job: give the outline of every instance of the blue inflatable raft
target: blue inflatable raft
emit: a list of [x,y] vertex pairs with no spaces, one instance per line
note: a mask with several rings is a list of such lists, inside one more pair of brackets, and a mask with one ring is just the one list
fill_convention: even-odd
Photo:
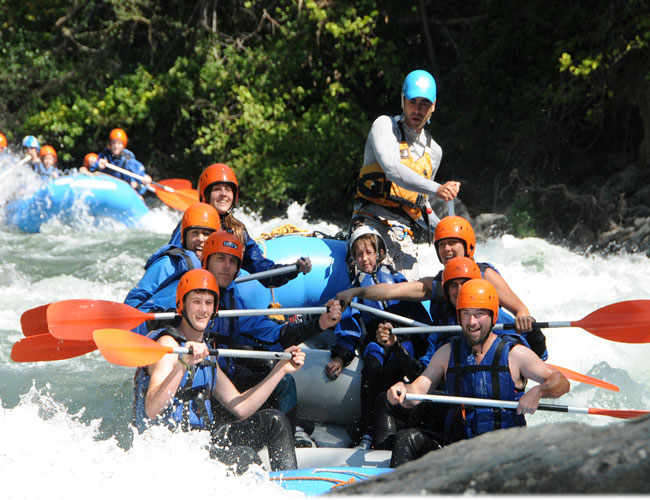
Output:
[[94,217],[108,217],[130,226],[135,225],[149,210],[141,196],[133,190],[129,184],[117,178],[103,174],[97,175],[78,174],[50,180],[30,196],[13,201],[6,206],[5,213],[7,224],[15,226],[27,233],[39,232],[42,224],[55,217],[67,224],[74,223],[80,216],[87,215]]
[[360,467],[320,467],[312,468],[271,472],[270,477],[272,481],[278,481],[283,488],[288,490],[299,491],[309,496],[322,495],[340,487],[344,487],[353,483],[366,480],[372,477],[392,471],[394,469],[386,468]]

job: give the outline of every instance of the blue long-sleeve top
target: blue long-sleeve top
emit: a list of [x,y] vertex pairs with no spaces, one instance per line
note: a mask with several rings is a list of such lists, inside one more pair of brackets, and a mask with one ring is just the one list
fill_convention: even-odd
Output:
[[[127,170],[139,176],[145,176],[146,172],[144,166],[136,159],[134,154],[129,150],[125,148],[120,155],[116,156],[112,154],[111,150],[107,148],[99,154],[96,162],[88,168],[92,172],[99,170],[99,160],[103,158],[112,164]],[[132,177],[109,168],[105,168],[103,172],[115,177],[123,180],[128,183],[134,181],[138,183],[137,192],[142,196],[147,190],[145,186]]]

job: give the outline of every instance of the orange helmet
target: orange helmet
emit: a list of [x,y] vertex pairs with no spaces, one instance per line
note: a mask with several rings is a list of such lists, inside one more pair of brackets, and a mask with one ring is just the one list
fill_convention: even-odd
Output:
[[7,139],[5,135],[2,133],[0,133],[0,148],[3,149],[7,147],[8,145]]
[[120,128],[116,128],[112,130],[111,131],[109,135],[109,141],[112,140],[118,140],[122,142],[125,148],[127,146],[128,142],[128,138],[126,132],[122,129]]
[[209,193],[213,185],[217,183],[226,183],[231,184],[234,192],[234,198],[233,205],[237,204],[239,195],[239,185],[235,173],[228,165],[220,163],[215,163],[205,168],[199,177],[197,189],[199,193],[199,200],[206,203],[209,199]]
[[95,164],[98,159],[98,155],[95,153],[93,153],[92,152],[85,155],[83,165],[84,167],[89,168],[93,165]]
[[207,268],[208,261],[210,256],[216,253],[222,253],[229,254],[236,257],[239,261],[239,265],[241,266],[244,251],[242,242],[233,234],[231,232],[224,230],[218,230],[210,235],[204,244],[202,258],[204,268]]
[[43,146],[42,146],[39,153],[41,158],[42,158],[48,155],[52,155],[56,163],[58,160],[57,154],[55,149],[51,146],[49,145],[45,145]]
[[462,278],[468,279],[480,279],[482,278],[480,269],[473,259],[466,257],[457,256],[447,261],[442,273],[442,282],[443,288],[448,298],[448,283],[450,280]]
[[186,231],[192,228],[202,228],[211,229],[214,231],[221,229],[220,217],[215,208],[205,203],[197,202],[190,206],[184,213],[181,223],[181,241],[183,246],[185,246],[185,239]]
[[499,309],[499,297],[493,285],[484,279],[473,279],[464,283],[461,288],[458,296],[456,308],[459,324],[460,322],[460,310],[469,308],[484,309],[491,311],[493,325],[498,317]]
[[465,246],[465,256],[471,258],[474,256],[476,245],[476,239],[474,231],[469,221],[459,216],[447,216],[440,220],[435,230],[434,239],[434,243],[438,257],[440,262],[442,262],[437,245],[438,241],[449,238],[454,238],[462,240]]
[[178,314],[184,315],[184,299],[189,292],[198,290],[212,292],[215,298],[215,305],[212,317],[216,316],[218,310],[219,300],[219,288],[215,277],[209,272],[204,269],[192,269],[181,276],[176,291],[176,309]]

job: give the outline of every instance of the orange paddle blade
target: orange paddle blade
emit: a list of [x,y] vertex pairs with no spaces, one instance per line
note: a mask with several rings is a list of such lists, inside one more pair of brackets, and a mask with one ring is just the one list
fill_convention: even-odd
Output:
[[22,339],[14,344],[11,353],[11,360],[18,362],[28,362],[51,361],[67,359],[83,355],[96,349],[95,343],[91,341],[82,342],[76,341],[66,341],[58,339],[47,333],[28,336]]
[[568,379],[591,385],[616,392],[620,392],[619,387],[613,384],[579,373],[569,369],[546,363],[550,367],[555,369],[559,371]]
[[24,335],[27,336],[35,335],[48,332],[48,326],[46,314],[49,304],[45,304],[25,311],[21,316],[21,327]]
[[158,181],[158,185],[159,184],[170,187],[174,189],[192,189],[192,184],[190,180],[179,178],[168,178],[170,179],[165,179]]
[[596,408],[588,408],[588,414],[603,415],[618,418],[635,418],[640,417],[646,415],[650,413],[650,411],[646,410],[615,410]]
[[102,300],[75,299],[51,303],[47,310],[47,322],[49,331],[54,337],[65,340],[86,341],[93,341],[92,332],[97,329],[108,328],[115,328],[132,329],[147,320],[155,318],[153,314],[142,312],[125,304]]
[[162,188],[154,186],[155,192],[159,199],[168,206],[175,209],[183,212],[190,206],[199,201],[198,192],[192,189],[176,189],[172,192],[166,190]]
[[130,367],[134,367],[147,366],[155,363],[161,359],[165,354],[173,352],[172,348],[160,345],[159,343],[151,339],[133,332],[117,329],[98,329],[93,332],[93,338],[99,350],[106,360],[114,364]]
[[603,307],[589,314],[581,320],[572,322],[571,326],[579,327],[597,336],[614,341],[628,343],[650,343],[650,300],[631,300],[616,303]]

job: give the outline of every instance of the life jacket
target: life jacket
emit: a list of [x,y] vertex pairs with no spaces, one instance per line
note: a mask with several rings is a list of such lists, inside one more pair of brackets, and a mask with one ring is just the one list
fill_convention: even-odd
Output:
[[[422,210],[426,197],[417,192],[406,189],[388,180],[380,164],[377,162],[362,166],[357,181],[357,187],[354,198],[360,198],[387,208],[399,208],[415,221],[422,217]],[[430,181],[433,169],[431,156],[426,150],[422,157],[416,160],[412,156],[401,121],[397,123],[400,131],[400,138],[399,147],[401,164]]]
[[[157,250],[147,261],[144,267],[145,274],[138,284],[128,294],[125,300],[126,304],[144,311],[166,311],[175,309],[176,290],[179,279],[185,272],[202,267],[199,258],[194,252],[175,245],[168,244]],[[147,278],[147,271],[164,257],[169,257],[173,270],[154,290],[150,286],[151,282]]]
[[[517,389],[511,377],[508,360],[509,352],[516,345],[507,338],[497,336],[489,350],[479,364],[475,363],[471,349],[463,339],[456,337],[450,340],[451,350],[445,380],[446,393],[454,396],[518,401],[524,393],[524,389]],[[525,418],[513,409],[465,406],[461,411],[450,411],[445,422],[446,432],[450,433],[455,419],[461,418],[466,439],[494,430],[526,425]]]
[[[180,428],[184,430],[199,429],[210,429],[214,421],[214,405],[217,404],[211,397],[216,381],[216,363],[207,359],[200,364],[191,366],[190,370],[186,371],[169,406],[153,419],[148,418],[145,411],[145,399],[150,381],[150,375],[145,368],[137,368],[134,379],[134,424],[140,433],[150,425],[166,425],[173,429]],[[178,341],[181,346],[187,341],[179,330],[170,327],[152,331],[147,336],[155,340],[165,335],[169,335]]]

